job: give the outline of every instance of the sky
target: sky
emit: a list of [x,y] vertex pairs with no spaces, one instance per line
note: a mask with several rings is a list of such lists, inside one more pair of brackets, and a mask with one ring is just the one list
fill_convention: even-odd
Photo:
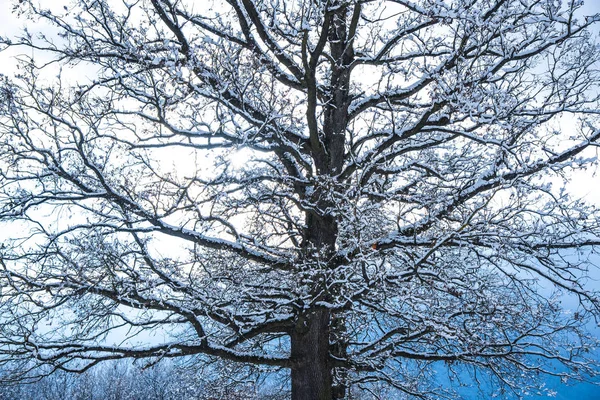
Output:
[[[575,174],[571,179],[572,183],[570,189],[578,196],[584,197],[588,200],[600,205],[600,185],[591,183],[600,181],[600,176],[593,177],[590,171]],[[573,399],[583,400],[588,399],[600,398],[600,389],[591,385],[578,385],[571,387],[565,387],[558,382],[553,380],[548,380],[548,385],[557,391],[556,399],[562,400]],[[24,25],[25,21],[17,19],[11,12],[14,1],[8,0],[0,0],[0,36],[14,36]],[[14,56],[23,51],[16,49],[0,54],[0,75],[4,74],[9,75],[15,72],[15,65]],[[600,0],[587,0],[582,10],[582,15],[592,15],[600,12]],[[594,30],[600,33],[600,23],[599,27]],[[540,399],[537,397],[529,397],[528,399]]]

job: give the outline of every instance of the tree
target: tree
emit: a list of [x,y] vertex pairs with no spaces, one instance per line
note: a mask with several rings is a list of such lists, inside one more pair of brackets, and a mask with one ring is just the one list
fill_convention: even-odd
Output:
[[[240,385],[236,388],[228,387],[227,378],[214,375],[202,375],[198,369],[192,369],[173,363],[163,362],[146,369],[141,365],[133,366],[124,360],[103,363],[79,375],[63,371],[58,371],[41,379],[37,382],[26,385],[3,386],[0,392],[0,400],[62,400],[66,399],[81,400],[175,400],[183,398],[193,400],[209,400],[217,398],[234,399],[249,399],[256,398],[256,389],[249,381],[245,386]],[[261,398],[272,400],[282,400],[282,396],[266,393],[262,389]]]
[[[290,370],[292,399],[334,399],[384,384],[399,395],[427,398],[449,394],[432,376],[443,366],[450,376],[486,376],[504,391],[536,387],[538,373],[582,380],[599,372],[588,354],[595,342],[584,326],[600,314],[599,293],[588,284],[597,272],[592,258],[600,241],[598,208],[570,196],[564,186],[574,171],[595,166],[599,139],[598,50],[588,30],[600,17],[576,17],[582,1],[526,0],[233,0],[198,2],[182,0],[80,0],[44,10],[32,0],[20,0],[14,11],[53,27],[51,32],[1,39],[5,48],[23,47],[37,56],[21,59],[20,76],[3,78],[0,124],[1,189],[0,222],[11,232],[2,245],[0,283],[0,363],[13,371],[5,380],[29,380],[50,370],[84,371],[104,360],[134,358],[156,363],[163,359],[188,356],[258,366],[264,371]],[[560,304],[562,294],[576,296],[579,308],[569,315]]]

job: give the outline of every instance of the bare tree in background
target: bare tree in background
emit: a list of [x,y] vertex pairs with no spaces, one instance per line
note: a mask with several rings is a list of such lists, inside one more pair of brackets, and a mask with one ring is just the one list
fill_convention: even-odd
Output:
[[[133,365],[125,360],[106,362],[81,374],[75,374],[63,371],[57,371],[34,383],[20,385],[2,386],[0,393],[0,400],[164,400],[212,400],[216,399],[239,400],[253,399],[257,397],[257,388],[250,384],[239,384],[234,388],[227,384],[227,377],[220,377],[215,374],[202,376],[205,371],[194,368],[185,368],[185,363],[173,362],[162,362],[147,369],[140,365]],[[276,394],[263,389],[260,393],[260,398],[267,400],[282,400],[286,393]]]
[[[83,371],[104,360],[134,358],[156,363],[165,358],[193,356],[259,366],[264,371],[290,370],[292,399],[338,399],[383,385],[400,396],[428,398],[452,394],[434,376],[436,371],[490,378],[493,387],[516,391],[538,386],[540,373],[578,379],[597,375],[599,367],[586,358],[595,343],[583,326],[600,315],[599,294],[590,279],[597,269],[590,260],[600,242],[600,211],[561,190],[572,172],[595,165],[600,135],[598,49],[588,30],[600,17],[576,17],[581,1],[527,0],[94,0],[53,2],[51,11],[31,0],[15,1],[15,12],[53,27],[47,36],[24,32],[19,38],[2,38],[4,48],[18,47],[41,58],[22,59],[19,76],[3,79],[0,89],[0,221],[5,237],[0,254],[0,359],[7,381],[28,381],[49,370]],[[565,313],[559,300],[565,293],[579,299],[577,312]]]

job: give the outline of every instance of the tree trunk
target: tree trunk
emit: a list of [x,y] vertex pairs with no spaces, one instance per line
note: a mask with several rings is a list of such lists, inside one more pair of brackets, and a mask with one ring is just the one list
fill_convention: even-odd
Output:
[[292,392],[292,400],[332,400],[332,378],[329,357],[329,332],[330,312],[326,310],[317,310],[311,314],[299,319],[297,326],[291,336],[291,355],[294,363],[291,370]]
[[[331,8],[337,10],[328,16],[331,22],[328,34],[331,58],[332,58],[329,96],[324,107],[322,131],[318,132],[319,144],[314,147],[316,169],[320,175],[328,175],[333,179],[322,182],[326,184],[314,188],[309,200],[316,205],[315,210],[307,212],[303,244],[308,251],[308,259],[317,261],[314,266],[321,267],[320,263],[334,255],[338,232],[338,220],[331,212],[321,213],[335,208],[335,202],[331,196],[337,189],[333,182],[343,167],[348,114],[351,64],[354,59],[353,38],[348,38],[348,7],[344,2],[335,0]],[[292,400],[322,400],[343,399],[347,394],[347,371],[337,368],[336,372],[337,382],[335,386],[333,381],[334,367],[330,354],[339,359],[345,359],[347,350],[345,323],[343,318],[334,317],[329,310],[317,309],[300,316],[295,329],[291,336],[291,353],[293,364],[291,372],[292,388]],[[339,295],[338,288],[325,284],[329,274],[321,274],[313,270],[313,286],[310,291],[324,300],[329,301]],[[360,13],[360,5],[354,7],[352,25],[355,29]],[[311,82],[316,82],[313,71]],[[320,275],[322,279],[314,279]]]

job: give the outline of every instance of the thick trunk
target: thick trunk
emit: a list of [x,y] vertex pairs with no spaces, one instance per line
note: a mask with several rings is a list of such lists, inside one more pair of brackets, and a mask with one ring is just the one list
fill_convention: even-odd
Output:
[[[337,217],[331,212],[336,206],[332,194],[338,190],[334,179],[343,169],[346,134],[346,128],[348,124],[348,107],[350,103],[350,66],[354,58],[352,42],[354,33],[360,14],[360,5],[355,6],[352,19],[348,25],[348,7],[341,1],[334,0],[331,9],[337,9],[331,16],[328,35],[330,55],[332,59],[330,88],[323,112],[323,123],[321,132],[316,121],[316,102],[312,102],[308,124],[314,140],[313,150],[316,169],[320,175],[328,175],[332,180],[323,180],[313,187],[308,199],[316,207],[307,213],[303,244],[309,261],[314,263],[315,268],[305,277],[313,283],[309,288],[311,294],[326,302],[331,302],[340,295],[338,288],[328,282],[335,274],[331,274],[326,262],[334,253],[339,230]],[[333,365],[330,353],[338,360],[346,359],[347,350],[345,322],[342,316],[334,316],[329,310],[318,309],[299,316],[295,330],[291,335],[291,354],[293,361],[291,373],[293,400],[324,400],[341,399],[347,396],[347,371]],[[309,99],[316,100],[315,72],[309,71]],[[341,184],[339,194],[344,192]],[[335,372],[336,384],[332,381]]]
[[317,310],[312,314],[300,319],[296,328],[291,336],[291,355],[294,362],[291,370],[292,392],[292,400],[332,400],[332,377],[329,356],[329,334],[330,312],[326,310]]

